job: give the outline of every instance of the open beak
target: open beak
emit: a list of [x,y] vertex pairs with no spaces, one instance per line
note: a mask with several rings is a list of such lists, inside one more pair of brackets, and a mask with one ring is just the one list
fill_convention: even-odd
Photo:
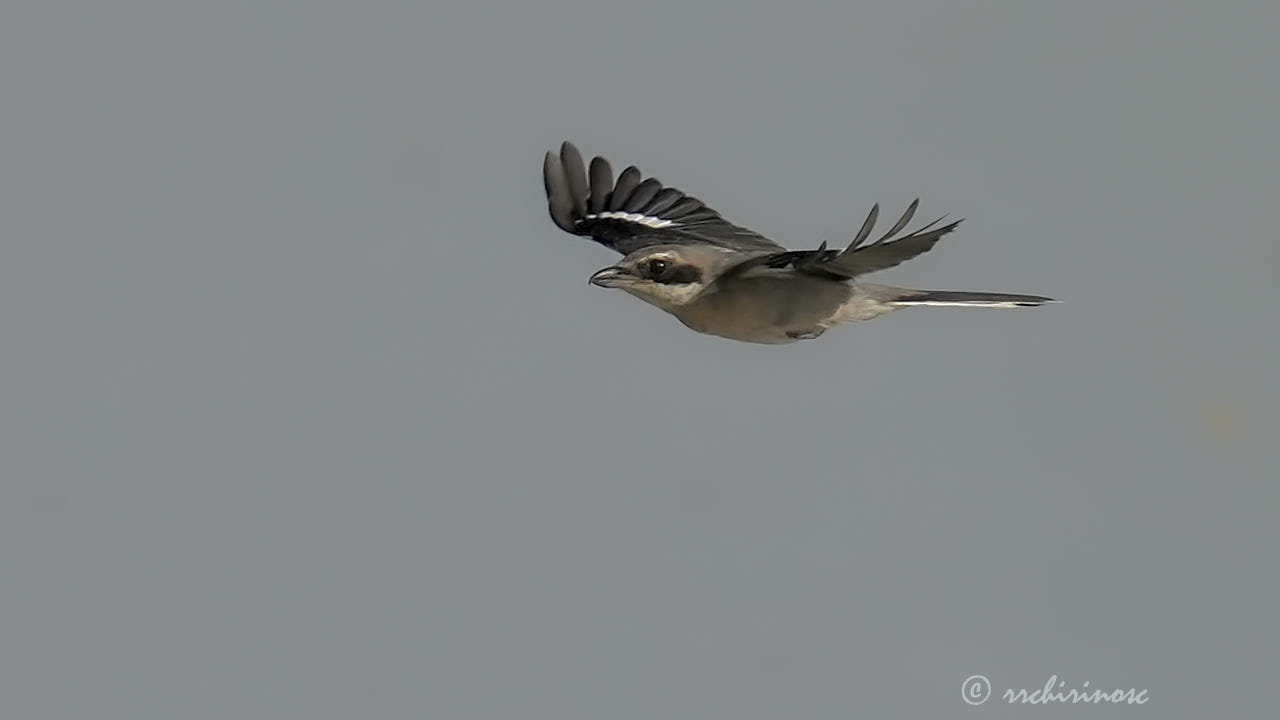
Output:
[[619,266],[611,266],[598,271],[589,278],[589,283],[597,286],[609,288],[619,287],[636,279],[634,275],[626,269]]

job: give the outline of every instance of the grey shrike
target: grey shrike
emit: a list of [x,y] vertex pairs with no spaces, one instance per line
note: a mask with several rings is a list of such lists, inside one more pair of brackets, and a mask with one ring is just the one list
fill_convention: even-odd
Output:
[[564,231],[589,238],[624,255],[622,262],[591,275],[591,284],[622,290],[665,311],[695,331],[746,342],[778,344],[819,337],[827,329],[843,323],[873,318],[900,308],[914,306],[1029,307],[1057,301],[1041,296],[978,292],[915,290],[862,282],[860,276],[895,266],[931,249],[941,237],[956,228],[960,221],[938,226],[942,218],[912,233],[898,235],[913,218],[919,201],[914,201],[886,234],[867,243],[879,213],[875,205],[852,242],[843,250],[788,250],[761,235],[731,223],[697,199],[652,178],[644,179],[636,166],[627,167],[615,180],[607,159],[595,157],[587,169],[576,146],[565,141],[558,154],[546,153],[543,170],[551,218]]

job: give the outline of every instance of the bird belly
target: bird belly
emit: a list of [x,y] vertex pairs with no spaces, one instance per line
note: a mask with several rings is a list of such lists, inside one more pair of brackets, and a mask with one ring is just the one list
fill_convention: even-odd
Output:
[[696,313],[679,313],[676,317],[688,327],[698,332],[744,342],[763,344],[782,344],[794,342],[801,338],[797,335],[790,335],[769,324],[751,323],[740,317],[732,322],[708,322]]
[[828,321],[849,297],[849,285],[825,281],[797,282],[793,279],[754,278],[739,281],[727,288],[722,288],[672,311],[681,322],[695,331],[746,342],[766,344],[784,344],[819,336],[828,326]]

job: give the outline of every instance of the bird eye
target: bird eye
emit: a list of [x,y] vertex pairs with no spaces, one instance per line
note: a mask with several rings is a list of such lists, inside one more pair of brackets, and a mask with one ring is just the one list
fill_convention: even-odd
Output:
[[661,275],[668,268],[668,262],[660,259],[649,260],[647,264],[647,270],[650,275],[655,277]]

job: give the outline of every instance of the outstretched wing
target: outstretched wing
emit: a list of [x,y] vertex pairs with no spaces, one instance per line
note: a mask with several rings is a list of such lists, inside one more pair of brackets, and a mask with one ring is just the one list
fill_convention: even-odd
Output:
[[895,237],[912,219],[919,203],[918,199],[912,202],[904,214],[885,235],[870,243],[866,242],[877,220],[879,211],[878,204],[874,206],[857,235],[844,251],[827,250],[825,243],[817,250],[785,251],[753,257],[732,267],[725,274],[729,276],[739,275],[755,268],[786,269],[832,279],[845,280],[892,267],[930,250],[941,237],[955,229],[962,220],[938,227],[941,218],[912,233]]
[[599,155],[590,162],[589,175],[578,148],[566,141],[557,155],[548,151],[544,161],[543,174],[551,217],[558,226],[567,232],[588,237],[625,255],[644,247],[660,244],[707,244],[742,251],[779,251],[781,246],[759,234],[728,222],[701,201],[674,188],[665,187],[655,178],[645,179],[635,166],[627,167],[615,180],[609,162]]

